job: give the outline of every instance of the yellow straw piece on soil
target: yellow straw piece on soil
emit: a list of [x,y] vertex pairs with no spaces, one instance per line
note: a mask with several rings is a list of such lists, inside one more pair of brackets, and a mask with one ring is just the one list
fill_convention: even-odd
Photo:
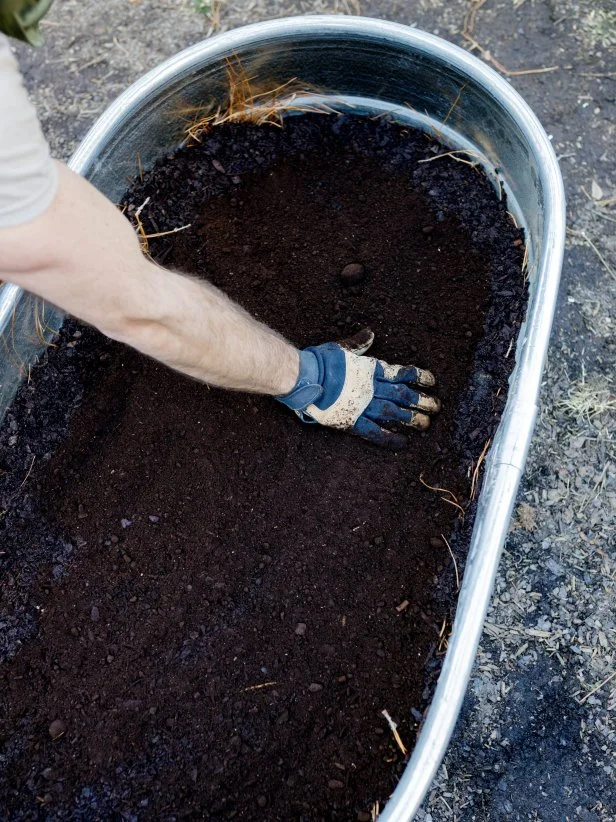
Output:
[[227,123],[241,122],[281,127],[284,114],[290,112],[313,113],[338,113],[324,102],[309,104],[296,102],[299,98],[319,93],[319,90],[301,82],[294,78],[270,88],[262,88],[268,84],[257,84],[256,78],[248,76],[239,59],[236,57],[227,59],[228,96],[226,102],[217,106],[214,110],[194,109],[190,112],[184,110],[184,114],[189,113],[193,114],[193,120],[186,130],[187,137],[196,142],[200,142],[201,135],[209,132],[212,128]]
[[443,620],[441,629],[439,633],[439,640],[437,650],[437,655],[442,655],[447,651],[448,647],[448,641],[451,631],[447,632],[448,626],[447,616]]
[[268,687],[274,686],[278,684],[276,681],[272,681],[264,683],[247,687],[242,690],[243,693],[262,689]]
[[396,742],[403,755],[406,756],[407,750],[403,743],[401,738],[397,730],[397,726],[386,709],[380,711],[388,723],[393,735]]

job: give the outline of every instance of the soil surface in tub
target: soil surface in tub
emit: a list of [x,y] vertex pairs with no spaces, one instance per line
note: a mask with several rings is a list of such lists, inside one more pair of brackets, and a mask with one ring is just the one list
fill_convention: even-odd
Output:
[[[470,500],[473,468],[500,420],[525,301],[522,237],[481,171],[445,156],[436,140],[385,121],[330,115],[292,117],[283,129],[248,126],[220,127],[198,145],[166,158],[126,195],[127,214],[149,199],[140,216],[147,234],[191,227],[150,241],[150,253],[161,262],[208,279],[299,346],[337,339],[369,325],[376,333],[375,356],[435,370],[444,409],[427,435],[412,435],[406,452],[389,453],[349,436],[301,424],[291,412],[268,398],[211,390],[71,322],[19,395],[0,432],[3,585],[0,604],[2,671],[0,803],[7,818],[248,819],[370,819],[370,809],[388,798],[406,762],[381,711],[388,711],[410,751],[431,695],[455,609],[457,581],[447,538],[461,576],[476,505]],[[364,266],[365,278],[352,286],[342,281],[340,270],[357,261]]]

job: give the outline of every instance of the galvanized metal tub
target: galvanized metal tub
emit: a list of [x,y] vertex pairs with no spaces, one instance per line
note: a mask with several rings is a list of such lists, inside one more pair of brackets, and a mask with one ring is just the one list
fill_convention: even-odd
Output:
[[[310,16],[271,21],[242,28],[199,43],[166,61],[129,88],[95,124],[71,160],[70,166],[93,182],[108,197],[117,202],[127,186],[127,178],[137,173],[138,156],[144,169],[183,141],[181,109],[226,97],[225,58],[236,54],[250,76],[286,81],[294,76],[316,88],[326,89],[359,110],[390,111],[398,119],[435,132],[451,147],[469,149],[480,155],[488,174],[507,192],[509,208],[526,231],[529,249],[530,298],[526,320],[519,334],[516,358],[506,409],[486,461],[484,480],[468,559],[449,648],[431,708],[405,772],[379,818],[385,822],[412,820],[444,755],[465,694],[536,417],[541,378],[556,301],[565,238],[565,202],[561,176],[549,140],[533,113],[506,81],[470,54],[440,38],[395,23],[356,17]],[[0,415],[4,413],[28,361],[42,350],[40,336],[32,333],[32,299],[13,286],[4,286],[0,294],[0,327],[7,351],[0,363]],[[49,327],[62,318],[58,311],[47,308]]]

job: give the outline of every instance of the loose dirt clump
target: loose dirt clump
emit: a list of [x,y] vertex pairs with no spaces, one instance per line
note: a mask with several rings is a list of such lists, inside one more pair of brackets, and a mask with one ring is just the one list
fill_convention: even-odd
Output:
[[[150,252],[159,262],[208,279],[299,346],[340,338],[369,325],[376,333],[375,354],[389,361],[415,364],[436,371],[444,409],[429,433],[413,436],[406,452],[385,452],[337,432],[302,425],[272,399],[208,389],[86,329],[68,324],[57,348],[22,390],[0,434],[5,507],[2,560],[13,582],[0,600],[0,614],[13,632],[3,651],[1,730],[4,762],[0,791],[9,818],[35,818],[39,807],[55,818],[121,814],[135,818],[362,819],[394,789],[429,701],[444,650],[477,502],[470,502],[473,469],[500,420],[525,300],[521,236],[483,174],[448,158],[419,163],[444,151],[432,139],[385,120],[312,115],[289,117],[283,129],[238,125],[217,127],[200,144],[163,159],[125,198],[129,216],[149,198],[139,217],[147,234],[191,227],[150,241]],[[39,553],[37,573],[27,572],[29,544]],[[42,454],[20,489],[28,454]],[[68,369],[71,389],[58,394]]]

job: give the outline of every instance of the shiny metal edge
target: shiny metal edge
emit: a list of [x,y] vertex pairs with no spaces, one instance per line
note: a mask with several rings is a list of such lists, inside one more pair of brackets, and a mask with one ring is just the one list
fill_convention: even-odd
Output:
[[[536,419],[542,375],[557,298],[565,236],[565,195],[558,164],[548,137],[530,108],[513,88],[493,70],[461,48],[427,33],[395,23],[370,18],[312,15],[258,23],[225,33],[186,49],[150,71],[123,93],[96,122],[68,164],[74,171],[87,176],[111,128],[118,128],[127,111],[141,104],[159,87],[180,73],[251,44],[260,45],[318,31],[325,36],[338,33],[370,38],[378,37],[425,52],[451,63],[483,86],[513,114],[539,162],[545,205],[543,252],[533,273],[534,293],[529,303],[527,318],[518,338],[517,363],[499,433],[486,461],[485,474],[467,564],[448,650],[429,713],[406,769],[379,818],[384,822],[406,822],[414,817],[445,754],[467,688],[525,460]],[[0,296],[0,315],[6,315],[5,301],[19,299],[15,293]]]

